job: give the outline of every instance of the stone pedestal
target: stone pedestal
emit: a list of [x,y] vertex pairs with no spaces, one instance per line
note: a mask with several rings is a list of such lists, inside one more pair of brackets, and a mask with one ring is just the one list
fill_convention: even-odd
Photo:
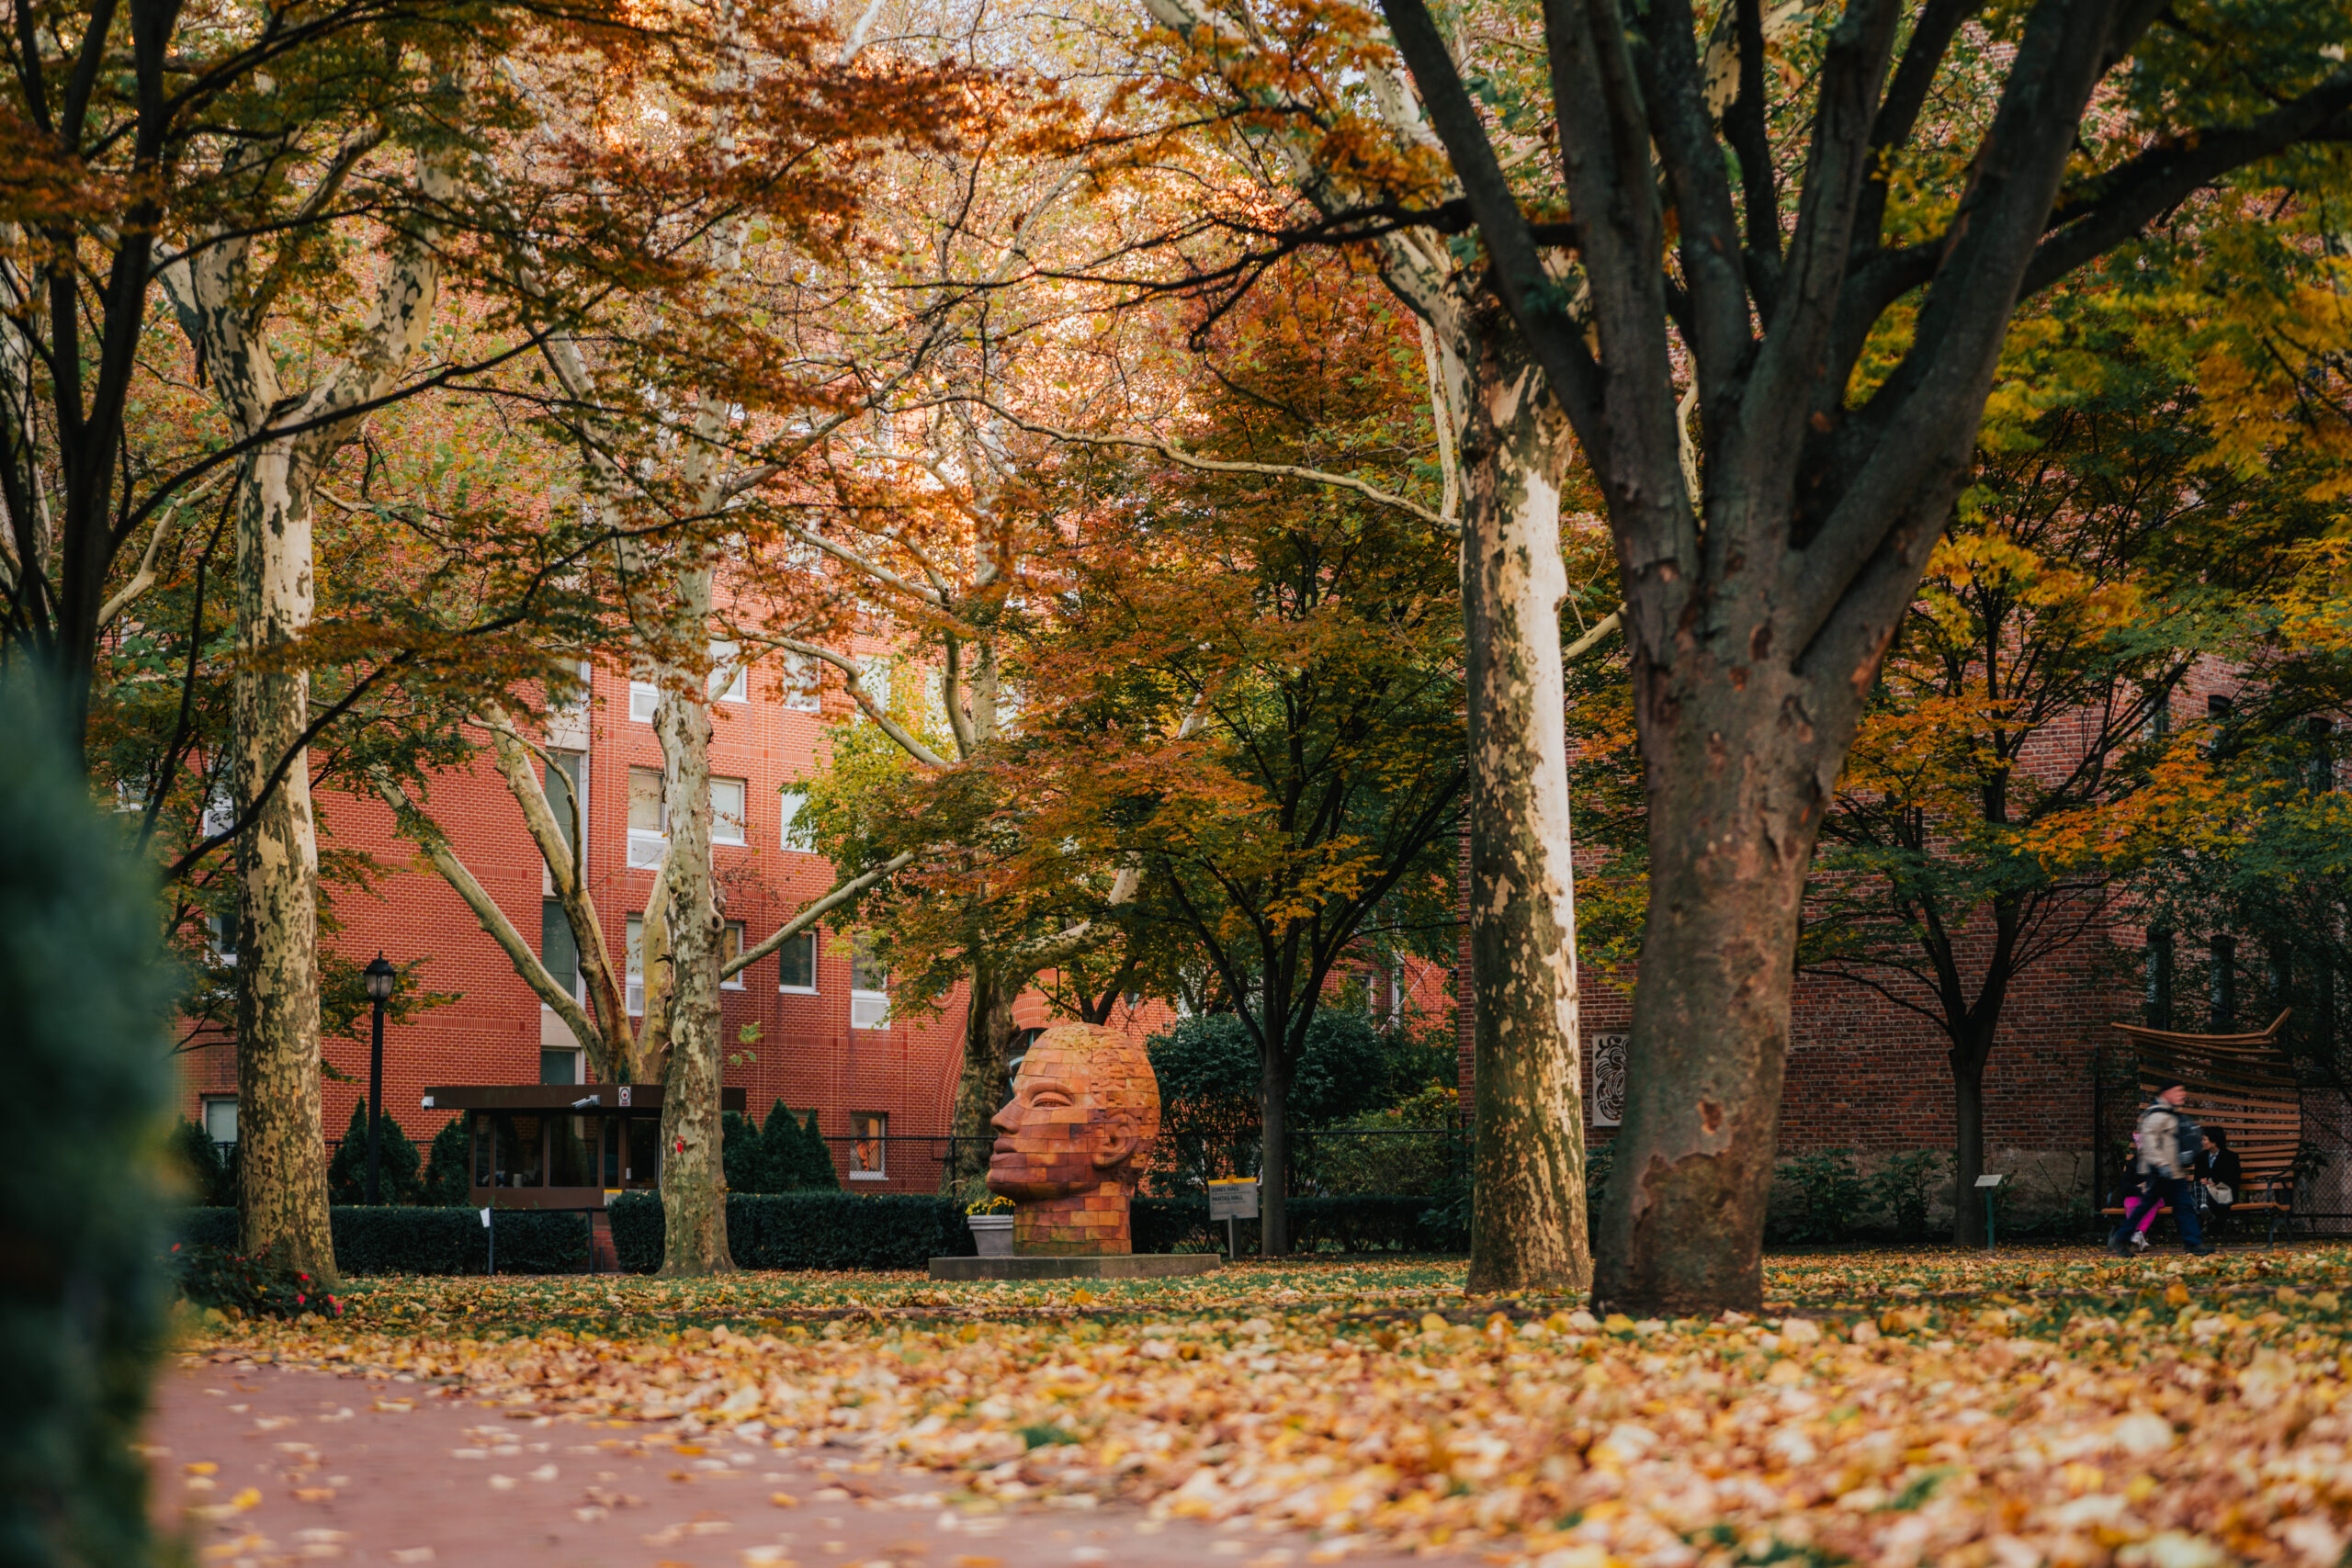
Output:
[[940,1280],[1004,1280],[1163,1278],[1204,1273],[1220,1268],[1222,1258],[1216,1253],[1190,1254],[1133,1254],[1079,1256],[1031,1256],[934,1258],[930,1260],[930,1278]]

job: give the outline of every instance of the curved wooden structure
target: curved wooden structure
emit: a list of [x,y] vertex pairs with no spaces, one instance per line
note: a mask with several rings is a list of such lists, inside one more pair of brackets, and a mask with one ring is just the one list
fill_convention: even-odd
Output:
[[2290,1014],[2283,1010],[2265,1030],[2246,1034],[2188,1034],[2118,1022],[2114,1026],[2130,1040],[2134,1049],[2137,1082],[2144,1103],[2165,1083],[2177,1080],[2188,1088],[2188,1098],[2183,1112],[2200,1125],[2222,1127],[2242,1165],[2242,1179],[2232,1214],[2262,1213],[2269,1220],[2274,1241],[2278,1219],[2290,1213],[2294,1161],[2303,1138],[2301,1092],[2291,1062],[2277,1041]]

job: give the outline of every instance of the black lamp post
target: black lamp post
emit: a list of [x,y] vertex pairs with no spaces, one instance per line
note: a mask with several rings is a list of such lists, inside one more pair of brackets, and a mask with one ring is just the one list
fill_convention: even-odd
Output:
[[398,973],[380,953],[363,970],[366,990],[373,1007],[373,1038],[370,1065],[368,1144],[365,1201],[371,1206],[379,1202],[379,1177],[384,1022],[385,1007],[393,993]]

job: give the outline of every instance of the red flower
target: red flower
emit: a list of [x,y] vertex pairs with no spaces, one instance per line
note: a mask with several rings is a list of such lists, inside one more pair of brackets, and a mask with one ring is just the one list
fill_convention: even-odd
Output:
[[175,1243],[172,1247],[170,1250],[175,1253],[181,1249],[181,1244]]
[[307,1295],[298,1293],[297,1300],[298,1305],[306,1303],[307,1300]]

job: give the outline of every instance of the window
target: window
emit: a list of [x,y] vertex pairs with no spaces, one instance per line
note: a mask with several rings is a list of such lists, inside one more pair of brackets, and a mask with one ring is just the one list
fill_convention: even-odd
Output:
[[712,808],[712,839],[717,843],[742,844],[746,841],[745,828],[746,784],[744,780],[715,777],[710,780]]
[[582,1082],[580,1065],[581,1053],[575,1049],[560,1049],[543,1048],[540,1053],[540,1083],[544,1085],[572,1085]]
[[[745,945],[746,925],[741,921],[729,921],[724,926],[722,935],[721,964],[722,974],[726,965],[732,963],[742,952]],[[744,986],[741,972],[722,978],[721,985],[727,988],[743,989]]]
[[626,1007],[633,1017],[644,1012],[645,996],[643,960],[643,920],[641,915],[630,915],[626,921]]
[[2305,785],[2312,794],[2322,794],[2332,791],[2335,786],[2335,766],[2332,721],[2323,717],[2313,717],[2307,722],[2306,732],[2311,748],[2306,772]]
[[[577,998],[583,998],[580,973],[580,955],[571,924],[560,899],[543,899],[541,959],[545,967],[560,987]],[[542,1081],[574,1081],[568,1079]]]
[[805,712],[818,712],[821,706],[821,671],[816,660],[806,655],[789,654],[786,658],[780,686],[783,704],[787,709]]
[[2210,1028],[2215,1032],[2229,1032],[2234,1028],[2236,1016],[2236,958],[2234,938],[2217,934],[2209,940]]
[[544,784],[548,805],[575,868],[581,864],[577,830],[585,810],[585,780],[586,756],[583,752],[553,750],[548,753]]
[[206,1134],[216,1145],[234,1145],[238,1137],[237,1100],[233,1097],[211,1097],[202,1100],[202,1119]]
[[660,694],[658,684],[650,681],[632,678],[630,684],[629,715],[632,721],[650,724],[654,720]]
[[659,866],[667,850],[665,782],[662,770],[632,766],[628,771],[629,790],[627,863],[633,868]]
[[779,950],[779,990],[785,992],[811,995],[817,992],[817,967],[818,936],[813,929],[786,941]]
[[215,960],[225,965],[235,965],[238,956],[238,915],[234,905],[223,913],[209,916],[206,920],[207,939]]
[[2167,1031],[2172,1027],[2175,960],[2175,944],[2173,933],[2164,931],[2150,931],[2145,937],[2145,992],[2144,1011],[2146,1027]]
[[780,792],[781,824],[780,841],[781,848],[807,852],[814,852],[809,826],[801,820],[808,798],[807,785],[795,784],[783,786]]
[[741,659],[739,646],[731,641],[714,641],[709,648],[712,668],[709,689],[714,699],[738,703],[748,702],[748,661]]
[[851,1116],[852,1142],[849,1176],[852,1180],[881,1180],[887,1178],[888,1114],[879,1112],[853,1112]]
[[879,1030],[889,1026],[888,971],[887,965],[869,950],[865,939],[859,939],[853,946],[851,988],[851,1027],[854,1030]]

